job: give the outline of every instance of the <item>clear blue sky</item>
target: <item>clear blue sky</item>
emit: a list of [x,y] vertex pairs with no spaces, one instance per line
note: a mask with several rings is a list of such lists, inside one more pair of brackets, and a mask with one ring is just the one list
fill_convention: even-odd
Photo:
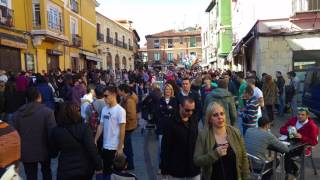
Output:
[[179,29],[185,27],[199,25],[203,24],[205,11],[211,0],[97,0],[101,4],[97,9],[97,11],[110,18],[115,20],[120,19],[127,19],[133,21],[133,25],[136,29],[140,36],[141,40],[141,47],[145,42],[145,37],[146,35],[155,33],[171,29]]

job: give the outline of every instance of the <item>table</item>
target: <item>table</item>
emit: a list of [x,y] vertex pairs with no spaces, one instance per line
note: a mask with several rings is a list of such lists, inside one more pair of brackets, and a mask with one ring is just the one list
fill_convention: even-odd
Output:
[[[302,149],[302,152],[300,156],[300,179],[303,180],[304,180],[305,172],[304,173],[305,167],[305,150],[307,143],[303,143],[299,141],[295,140],[290,140],[285,142],[289,142],[291,144],[287,147],[289,148],[289,153],[299,149]],[[281,171],[280,176],[280,180],[284,180],[285,178],[285,153],[280,155],[280,167]],[[276,177],[275,169],[276,171],[276,162],[274,159],[273,164],[273,178],[274,180],[278,179]],[[278,152],[274,150],[274,155],[276,159]]]

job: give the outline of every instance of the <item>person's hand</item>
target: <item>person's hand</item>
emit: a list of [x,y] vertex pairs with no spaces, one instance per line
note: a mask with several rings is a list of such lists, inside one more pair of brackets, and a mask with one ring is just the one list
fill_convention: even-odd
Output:
[[115,154],[115,156],[118,156],[123,155],[123,149],[121,148],[117,150]]
[[296,133],[295,136],[295,138],[301,139],[302,137],[303,136],[299,133]]
[[161,175],[161,180],[168,180],[168,177],[170,176],[166,175]]
[[219,145],[216,149],[217,153],[218,153],[219,157],[223,157],[223,156],[227,155],[228,144],[220,146]]
[[103,171],[101,170],[97,170],[99,171],[95,171],[95,174],[103,174]]

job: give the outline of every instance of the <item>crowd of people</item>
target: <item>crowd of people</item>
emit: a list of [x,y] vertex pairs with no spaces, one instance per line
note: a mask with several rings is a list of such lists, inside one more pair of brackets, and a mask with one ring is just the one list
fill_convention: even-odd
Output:
[[[276,119],[288,111],[286,105],[290,105],[291,119],[280,128],[280,133],[312,146],[318,143],[318,127],[310,117],[308,109],[297,107],[299,81],[293,71],[287,73],[289,81],[287,84],[281,72],[275,72],[275,80],[272,75],[263,73],[260,80],[255,71],[241,72],[202,70],[169,69],[165,72],[140,69],[133,71],[109,71],[95,70],[75,73],[70,70],[38,73],[22,72],[17,75],[0,70],[0,144],[0,177],[13,167],[18,168],[21,161],[27,180],[36,180],[38,176],[38,164],[40,164],[43,179],[49,180],[53,178],[51,170],[51,159],[58,157],[57,180],[90,179],[95,175],[97,179],[138,179],[133,173],[135,166],[132,133],[138,128],[140,118],[155,126],[158,137],[158,146],[159,174],[164,179],[210,180],[215,179],[249,179],[250,171],[247,152],[264,160],[270,159],[268,152],[269,148],[286,154],[285,159],[285,169],[288,177],[298,177],[299,170],[292,158],[303,153],[310,154],[309,148],[304,152],[300,149],[294,152],[289,152],[287,145],[283,144],[269,131]],[[272,174],[268,173],[263,178],[268,180]],[[292,127],[297,131],[290,135]]]

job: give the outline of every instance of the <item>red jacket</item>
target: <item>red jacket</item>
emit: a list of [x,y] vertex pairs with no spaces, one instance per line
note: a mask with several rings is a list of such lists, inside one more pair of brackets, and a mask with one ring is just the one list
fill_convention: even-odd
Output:
[[[296,131],[302,135],[302,137],[301,141],[306,143],[312,146],[314,146],[318,144],[318,138],[319,130],[317,126],[314,121],[309,116],[308,119],[308,123],[304,125],[298,130]],[[287,123],[282,127],[280,129],[280,133],[284,135],[288,135],[288,128],[289,126],[293,126],[295,127],[297,121],[298,121],[297,117],[295,117],[290,119],[289,119]]]

